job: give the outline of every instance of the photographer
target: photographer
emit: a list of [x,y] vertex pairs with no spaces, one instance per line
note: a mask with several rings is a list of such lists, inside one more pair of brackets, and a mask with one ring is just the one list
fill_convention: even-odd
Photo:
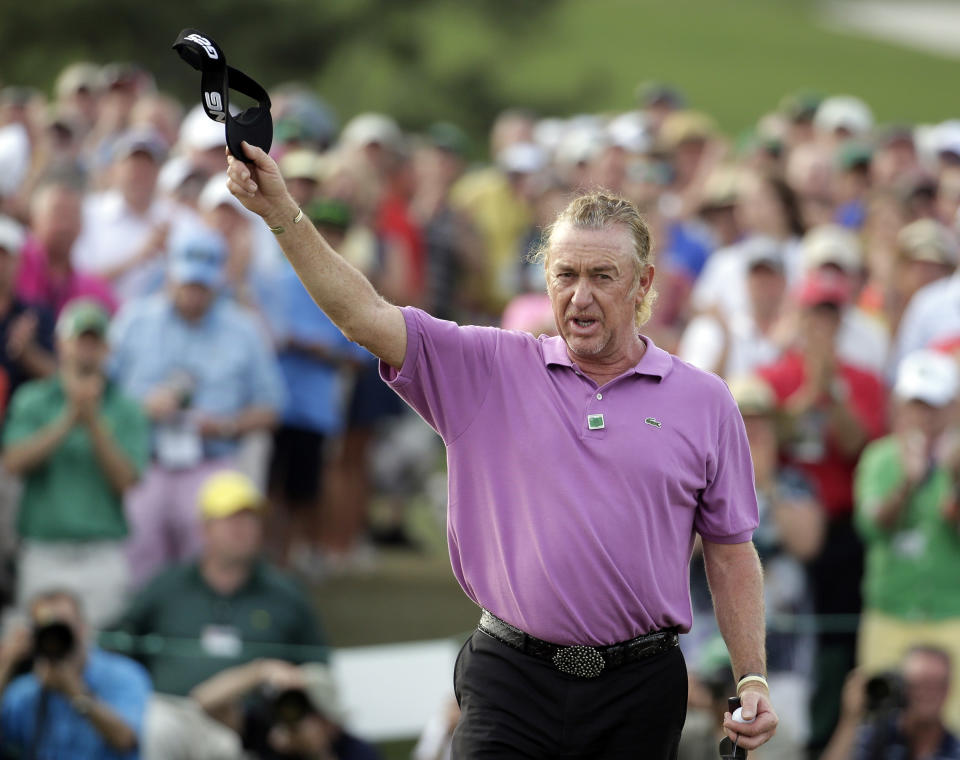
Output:
[[190,695],[208,714],[226,725],[242,737],[244,747],[256,760],[281,760],[288,757],[303,760],[379,760],[379,754],[373,746],[347,732],[342,725],[344,719],[335,684],[327,666],[319,664],[295,665],[279,660],[258,660],[245,665],[225,670],[195,688]]
[[74,760],[135,760],[140,757],[138,747],[141,722],[151,688],[149,678],[141,666],[127,658],[102,651],[89,644],[89,630],[76,597],[66,590],[51,590],[38,595],[30,604],[32,637],[24,635],[22,630],[13,631],[0,646],[0,676],[7,679],[26,658],[32,656],[32,671],[16,678],[4,689],[0,708],[0,752],[28,760],[44,758],[70,758]]
[[868,679],[861,670],[851,671],[844,688],[842,715],[837,728],[820,760],[898,760],[910,758],[921,760],[960,760],[960,740],[945,727],[943,715],[950,683],[950,657],[945,651],[932,646],[918,645],[908,651],[899,671]]

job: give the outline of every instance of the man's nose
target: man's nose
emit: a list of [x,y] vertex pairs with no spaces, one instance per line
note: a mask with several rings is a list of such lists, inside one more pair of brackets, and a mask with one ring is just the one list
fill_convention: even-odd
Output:
[[578,279],[575,288],[572,298],[572,303],[577,306],[583,306],[587,305],[593,300],[592,291],[592,287],[589,278],[582,277]]

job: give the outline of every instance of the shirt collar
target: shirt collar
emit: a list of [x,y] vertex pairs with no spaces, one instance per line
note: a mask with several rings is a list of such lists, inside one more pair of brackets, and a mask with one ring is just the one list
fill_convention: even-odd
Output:
[[[641,334],[640,336],[647,348],[640,360],[632,369],[633,374],[655,377],[662,381],[672,370],[673,362],[669,353],[656,346],[651,338]],[[556,365],[574,368],[574,362],[570,359],[565,342],[560,336],[546,337],[541,340],[543,360],[546,366]]]

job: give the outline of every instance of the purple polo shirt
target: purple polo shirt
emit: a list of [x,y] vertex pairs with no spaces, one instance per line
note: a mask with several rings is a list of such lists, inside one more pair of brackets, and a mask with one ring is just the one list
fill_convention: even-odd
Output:
[[448,540],[453,571],[466,594],[479,605],[531,635],[560,644],[612,644],[664,627],[690,628],[689,563],[696,531],[713,543],[749,542],[759,521],[752,467],[743,421],[723,380],[674,358],[644,337],[647,349],[637,365],[600,388],[569,359],[564,340],[486,327],[461,327],[410,307],[403,309],[407,331],[407,352],[400,372],[381,363],[382,378],[440,434],[446,444],[449,477]]

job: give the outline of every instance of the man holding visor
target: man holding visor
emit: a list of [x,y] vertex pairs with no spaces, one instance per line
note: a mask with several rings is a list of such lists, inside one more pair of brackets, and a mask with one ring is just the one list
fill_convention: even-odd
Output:
[[445,439],[450,474],[448,536],[453,569],[464,591],[483,609],[479,628],[462,648],[454,680],[462,715],[453,739],[453,758],[675,758],[686,709],[686,672],[676,635],[691,626],[688,566],[696,534],[700,534],[720,628],[730,651],[747,724],[725,716],[725,730],[745,749],[757,748],[773,735],[777,722],[766,685],[761,570],[751,537],[758,520],[750,457],[741,416],[723,381],[674,359],[637,330],[649,317],[654,296],[649,230],[632,203],[599,191],[574,199],[550,228],[543,251],[548,291],[560,335],[555,338],[444,322],[417,309],[391,306],[307,224],[285,188],[275,163],[261,150],[245,144],[249,165],[229,157],[228,188],[250,209],[265,219],[316,302],[347,336],[380,357],[382,377]]

